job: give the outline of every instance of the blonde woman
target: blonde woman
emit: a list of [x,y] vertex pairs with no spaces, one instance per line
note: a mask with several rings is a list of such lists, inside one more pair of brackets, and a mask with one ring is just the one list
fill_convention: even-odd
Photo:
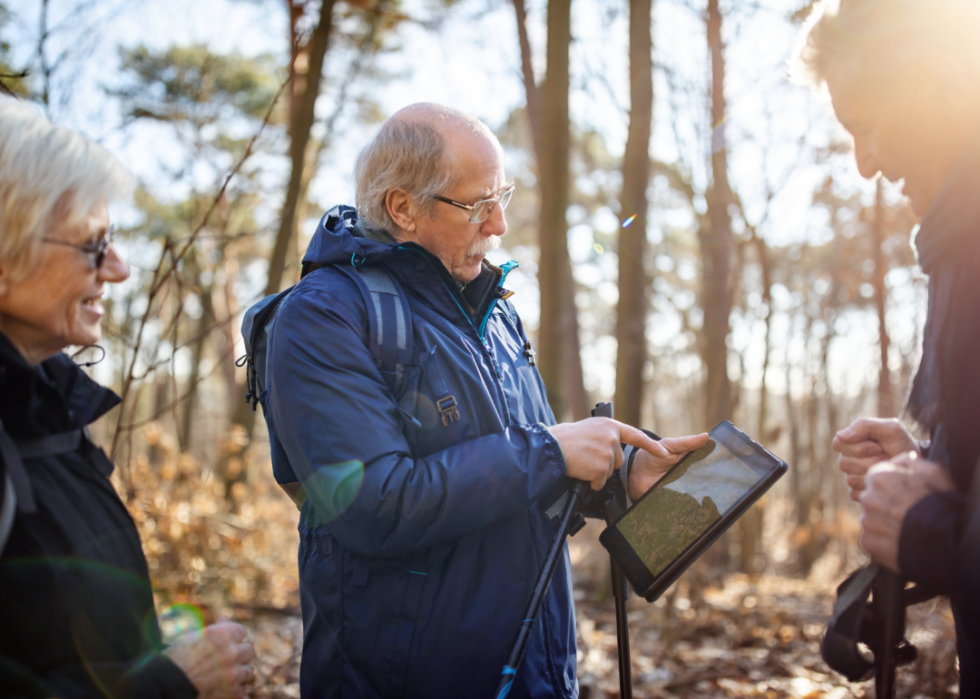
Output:
[[134,523],[110,483],[111,461],[89,439],[85,427],[118,403],[120,398],[88,377],[61,351],[68,346],[88,346],[100,340],[105,286],[125,280],[130,273],[114,247],[106,203],[128,191],[130,176],[105,150],[77,134],[55,126],[15,99],[0,96],[0,457],[0,693],[5,697],[97,697],[156,699],[243,697],[254,652],[243,627],[222,621],[163,649],[144,555]]

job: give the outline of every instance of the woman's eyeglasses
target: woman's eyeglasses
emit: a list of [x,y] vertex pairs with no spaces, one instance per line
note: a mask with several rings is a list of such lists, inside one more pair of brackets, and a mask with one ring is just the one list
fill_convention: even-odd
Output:
[[80,244],[63,241],[51,238],[43,238],[44,242],[75,248],[92,255],[92,263],[94,269],[99,269],[104,261],[109,247],[112,245],[114,236],[114,226],[110,224],[107,233],[97,242],[93,244]]

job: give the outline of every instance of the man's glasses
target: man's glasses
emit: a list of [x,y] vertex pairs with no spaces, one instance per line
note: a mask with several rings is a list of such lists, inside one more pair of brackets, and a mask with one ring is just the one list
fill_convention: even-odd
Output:
[[495,206],[499,204],[502,209],[506,209],[516,187],[512,185],[502,190],[499,195],[479,201],[472,205],[468,205],[439,195],[433,195],[433,199],[470,211],[469,223],[482,223],[489,219]]
[[107,233],[97,242],[93,244],[80,244],[49,238],[43,238],[44,242],[66,246],[75,248],[92,255],[92,263],[94,269],[99,269],[104,261],[109,247],[112,245],[114,236],[114,226],[110,224]]

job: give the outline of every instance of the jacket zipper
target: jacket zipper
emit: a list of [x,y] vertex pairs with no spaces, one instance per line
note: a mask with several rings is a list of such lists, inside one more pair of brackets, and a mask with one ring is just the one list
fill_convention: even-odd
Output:
[[[470,316],[460,304],[452,290],[443,278],[444,287],[464,318],[477,335],[490,362],[498,382],[498,398],[503,406],[507,404],[500,383],[502,379],[502,373],[495,354],[484,336],[486,324],[496,305],[497,298],[492,299],[487,311],[478,329]],[[520,265],[515,261],[509,261],[501,266],[501,274],[496,289],[501,286],[508,273]],[[399,246],[399,249],[412,251],[425,257],[430,264],[433,264],[427,253],[412,247]],[[441,277],[445,276],[437,267],[436,271]]]

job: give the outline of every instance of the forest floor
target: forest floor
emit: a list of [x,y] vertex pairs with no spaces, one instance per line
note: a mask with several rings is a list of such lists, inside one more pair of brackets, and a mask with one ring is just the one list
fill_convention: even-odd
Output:
[[[629,609],[633,694],[637,699],[742,697],[818,699],[873,698],[873,682],[850,684],[829,669],[820,657],[819,647],[840,577],[831,553],[806,578],[770,573],[751,578],[741,574],[728,575],[720,585],[709,586],[695,605],[689,598],[690,585],[683,580],[653,605],[632,594]],[[575,589],[579,638],[578,665],[582,699],[616,699],[620,696],[614,603],[608,592],[607,556],[596,540],[598,527],[589,527],[572,541],[572,557],[577,560]],[[953,623],[948,603],[937,599],[910,609],[909,638],[920,650],[915,664],[899,669],[898,698],[935,699],[958,696]],[[257,612],[246,622],[260,656],[252,698],[297,697],[302,625],[298,616]]]
[[[839,511],[833,526],[818,524],[819,536],[801,536],[788,502],[776,499],[766,505],[758,575],[714,572],[700,561],[653,605],[633,595],[628,606],[634,695],[638,699],[672,697],[741,697],[822,699],[874,697],[873,683],[850,684],[827,668],[818,653],[824,627],[830,615],[837,583],[865,560],[854,544],[858,529],[855,507],[849,503]],[[147,430],[148,453],[138,457],[118,484],[140,529],[149,564],[165,634],[173,634],[226,615],[247,625],[258,654],[250,696],[256,699],[299,697],[299,664],[302,642],[296,562],[298,511],[272,481],[268,468],[261,468],[248,487],[242,479],[249,465],[229,457],[224,477],[179,454],[164,432]],[[578,625],[578,668],[582,699],[618,699],[619,693],[615,614],[609,586],[609,557],[597,540],[603,524],[592,521],[569,542]],[[915,664],[899,669],[898,697],[905,699],[944,699],[957,696],[958,676],[952,618],[947,601],[935,599],[909,609],[908,637],[920,650]],[[807,541],[821,540],[815,561],[803,575],[799,560]],[[234,439],[226,448],[234,455]]]

